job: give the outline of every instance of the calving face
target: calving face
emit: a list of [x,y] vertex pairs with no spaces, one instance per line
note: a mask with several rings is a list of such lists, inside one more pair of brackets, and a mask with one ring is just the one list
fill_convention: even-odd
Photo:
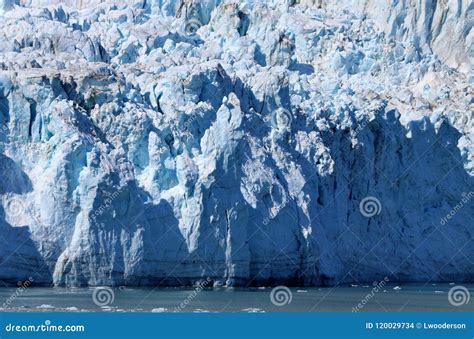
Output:
[[[0,280],[12,285],[31,277],[35,283],[65,286],[101,285],[188,286],[209,279],[214,286],[321,285],[389,280],[400,282],[458,281],[472,279],[473,233],[471,220],[474,210],[472,199],[460,204],[464,196],[474,191],[471,100],[472,89],[465,73],[465,45],[471,38],[455,28],[466,21],[450,10],[443,25],[436,20],[444,5],[437,3],[435,10],[369,2],[373,11],[356,7],[347,10],[346,1],[334,3],[304,1],[290,5],[279,1],[226,3],[182,1],[98,3],[85,1],[48,6],[34,0],[14,7],[2,2],[3,13],[0,22],[0,240]],[[454,59],[441,50],[433,37],[444,40],[450,31],[460,35],[451,46]],[[423,11],[427,25],[411,26],[412,11]]]

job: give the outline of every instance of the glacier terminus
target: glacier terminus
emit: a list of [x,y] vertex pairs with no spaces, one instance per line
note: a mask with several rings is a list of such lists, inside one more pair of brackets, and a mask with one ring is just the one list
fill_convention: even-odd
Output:
[[10,286],[31,278],[37,286],[187,286],[209,281],[211,286],[324,286],[388,280],[396,282],[458,282],[474,280],[474,91],[474,3],[468,0],[421,1],[330,0],[128,0],[0,0],[0,281]]

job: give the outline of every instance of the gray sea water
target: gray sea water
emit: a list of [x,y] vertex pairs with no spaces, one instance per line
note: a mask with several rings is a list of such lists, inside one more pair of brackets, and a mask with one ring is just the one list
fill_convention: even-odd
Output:
[[271,288],[224,288],[216,289],[184,288],[88,288],[38,288],[32,287],[0,288],[0,311],[35,312],[41,311],[100,312],[260,312],[289,312],[358,311],[363,312],[370,311],[374,312],[443,311],[474,312],[474,300],[469,299],[474,291],[474,284],[432,284],[428,285],[387,285],[380,288],[370,285],[329,288],[296,288],[275,290]]

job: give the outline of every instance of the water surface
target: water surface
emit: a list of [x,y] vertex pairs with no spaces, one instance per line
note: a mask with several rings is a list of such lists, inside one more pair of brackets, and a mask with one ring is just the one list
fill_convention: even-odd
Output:
[[[291,288],[290,292],[283,290],[272,299],[272,288],[221,288],[217,289],[177,288],[94,288],[0,288],[0,311],[26,311],[36,312],[40,311],[103,312],[234,312],[295,312],[352,311],[356,308],[360,312],[370,311],[375,312],[396,311],[455,311],[474,312],[474,300],[457,307],[451,304],[448,297],[449,290],[456,286],[452,284],[432,284],[428,285],[387,285],[374,292],[374,286],[369,285],[329,288]],[[469,297],[473,294],[474,284],[461,284],[470,292]]]

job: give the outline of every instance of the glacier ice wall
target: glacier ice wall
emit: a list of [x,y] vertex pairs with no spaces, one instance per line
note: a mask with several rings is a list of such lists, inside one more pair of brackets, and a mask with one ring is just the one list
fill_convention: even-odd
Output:
[[472,66],[474,62],[474,32],[472,28],[474,21],[474,3],[470,0],[429,0],[417,1],[413,0],[391,1],[365,0],[345,0],[341,2],[328,1],[324,4],[337,10],[337,6],[357,11],[373,19],[376,25],[382,29],[389,37],[398,41],[402,41],[406,44],[412,44],[417,47],[436,54],[439,58],[449,66],[463,72],[468,73],[473,71]]
[[387,276],[393,281],[472,281],[474,275],[473,96],[468,50],[472,45],[472,10],[467,1],[448,2],[446,14],[438,14],[443,2],[400,2],[390,8],[378,1],[344,1],[337,6],[324,1],[201,1],[24,1],[2,1],[0,23],[0,280],[9,284],[32,277],[36,283],[74,286],[85,285],[188,285],[210,277],[216,285],[323,285],[375,281]]

